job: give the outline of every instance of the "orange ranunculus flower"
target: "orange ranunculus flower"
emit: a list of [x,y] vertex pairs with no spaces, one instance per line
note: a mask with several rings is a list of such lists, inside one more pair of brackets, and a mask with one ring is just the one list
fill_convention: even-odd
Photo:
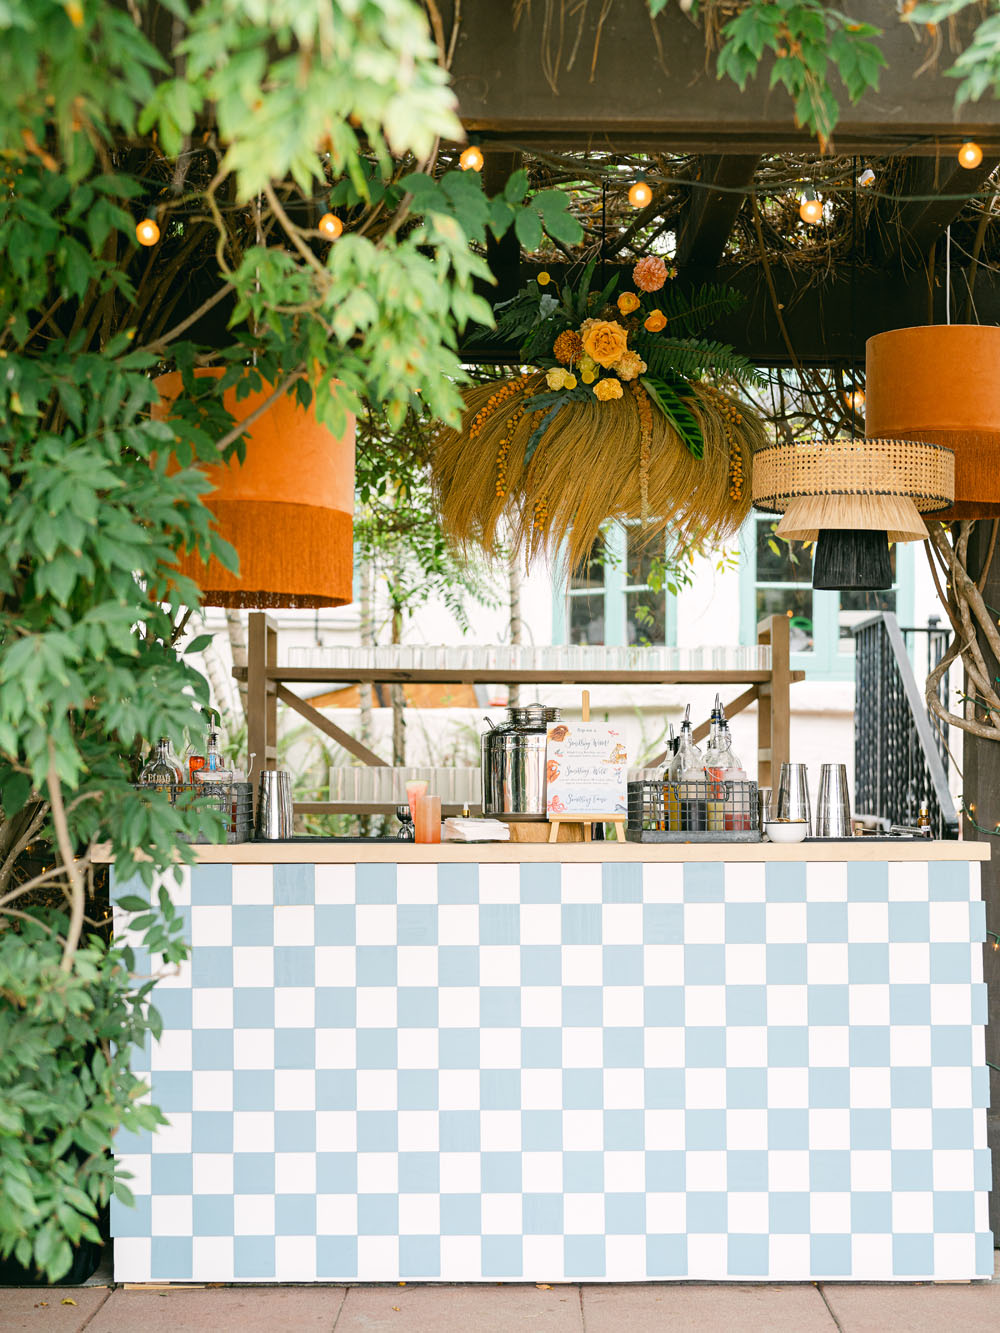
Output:
[[667,325],[667,319],[661,310],[655,310],[644,320],[644,327],[647,331],[655,333],[660,331]]
[[646,256],[637,262],[633,271],[633,281],[636,287],[643,291],[650,292],[658,290],[663,287],[668,275],[667,267],[663,259],[658,256]]
[[617,299],[617,305],[619,310],[623,315],[627,315],[639,308],[640,302],[638,298],[634,293],[628,292],[622,292]]
[[627,332],[619,323],[611,321],[594,321],[583,335],[583,349],[595,362],[605,368],[610,368],[617,362],[627,349]]
[[616,378],[611,377],[599,380],[593,390],[597,398],[601,401],[607,401],[621,398],[623,394],[623,388],[621,382]]

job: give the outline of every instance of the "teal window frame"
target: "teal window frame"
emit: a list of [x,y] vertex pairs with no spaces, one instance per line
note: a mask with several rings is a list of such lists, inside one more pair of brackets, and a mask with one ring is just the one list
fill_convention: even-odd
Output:
[[[819,682],[853,681],[854,677],[854,654],[838,652],[840,593],[835,591],[812,590],[814,650],[810,652],[791,652],[790,659],[791,668],[806,671],[807,679]],[[739,533],[740,621],[740,644],[753,645],[757,643],[756,581],[756,526],[758,522],[780,517],[752,514]],[[913,624],[914,592],[915,543],[899,543],[896,547],[896,615],[901,625]],[[759,586],[782,588],[802,585],[762,580]]]
[[[626,575],[626,551],[627,527],[616,523],[605,532],[605,544],[612,558],[604,564],[604,599],[605,623],[604,646],[612,647],[629,646],[627,636],[627,593],[645,585],[628,585]],[[570,572],[565,550],[554,563],[552,634],[552,644],[569,644],[569,625],[568,604],[571,597],[585,593],[575,593],[569,588]],[[677,596],[665,587],[665,646],[675,646],[677,633]]]

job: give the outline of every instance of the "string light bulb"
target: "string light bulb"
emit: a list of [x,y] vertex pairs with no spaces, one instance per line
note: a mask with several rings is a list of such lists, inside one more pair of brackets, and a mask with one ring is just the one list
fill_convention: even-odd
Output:
[[864,390],[860,389],[845,392],[845,399],[849,408],[858,415],[862,415],[864,411],[866,396]]
[[811,190],[807,190],[801,197],[799,213],[803,222],[814,225],[820,223],[823,219],[823,200]]
[[958,150],[957,159],[960,165],[967,169],[973,169],[979,166],[983,158],[983,149],[973,141],[966,141]]
[[320,219],[317,225],[319,231],[330,240],[336,240],[343,232],[343,224],[340,218],[330,212],[326,212]]
[[139,244],[146,247],[153,247],[160,239],[160,229],[154,217],[149,216],[139,221],[136,227],[136,238]]
[[632,184],[628,193],[628,200],[631,206],[635,208],[645,207],[651,202],[653,193],[649,184],[644,180],[639,180]]
[[462,170],[473,170],[477,172],[482,170],[484,163],[484,157],[480,148],[476,144],[471,144],[460,153],[459,164]]

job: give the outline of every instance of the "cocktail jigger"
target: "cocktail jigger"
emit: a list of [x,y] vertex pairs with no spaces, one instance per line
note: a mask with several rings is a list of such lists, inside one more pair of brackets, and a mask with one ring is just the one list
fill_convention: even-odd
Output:
[[817,804],[815,835],[819,837],[845,837],[852,836],[851,814],[846,765],[842,764],[822,764]]
[[782,763],[781,767],[777,803],[776,818],[780,820],[796,821],[803,820],[811,827],[811,808],[806,764],[798,763]]

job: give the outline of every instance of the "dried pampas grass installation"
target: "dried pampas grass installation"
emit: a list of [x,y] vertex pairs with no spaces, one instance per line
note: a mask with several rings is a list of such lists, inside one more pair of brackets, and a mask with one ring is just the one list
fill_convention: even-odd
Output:
[[531,397],[547,389],[541,372],[505,382],[480,385],[468,390],[461,430],[442,428],[436,437],[432,458],[434,483],[445,530],[456,544],[496,553],[502,536],[530,558],[565,547],[572,568],[587,558],[606,521],[641,520],[643,541],[651,541],[669,529],[674,537],[707,536],[723,540],[736,534],[750,510],[751,455],[766,444],[764,423],[743,401],[709,385],[695,384],[681,397],[698,423],[704,442],[703,458],[694,457],[671,422],[638,385],[630,384],[619,400],[568,401],[554,416],[526,464],[525,457],[531,436],[546,414],[532,410]]

